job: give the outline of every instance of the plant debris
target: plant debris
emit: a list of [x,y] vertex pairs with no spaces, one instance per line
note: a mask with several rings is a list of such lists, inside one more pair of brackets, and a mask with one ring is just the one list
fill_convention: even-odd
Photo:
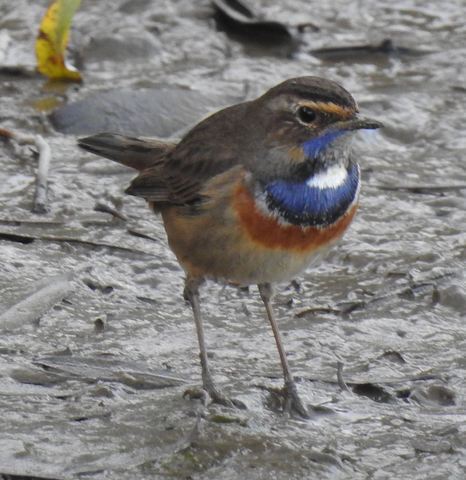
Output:
[[80,3],[80,0],[56,0],[51,4],[42,20],[36,42],[36,49],[37,67],[39,72],[51,79],[60,80],[65,80],[78,82],[82,81],[81,74],[72,66],[66,61],[65,55],[69,37],[69,32],[71,25],[73,16]]

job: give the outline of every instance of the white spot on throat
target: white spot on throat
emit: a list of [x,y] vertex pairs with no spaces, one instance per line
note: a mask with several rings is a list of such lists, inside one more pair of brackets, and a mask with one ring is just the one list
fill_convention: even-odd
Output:
[[307,181],[307,185],[312,188],[325,189],[333,188],[333,189],[337,188],[343,184],[346,180],[348,176],[347,170],[345,166],[341,164],[337,164],[329,167],[325,170],[314,175]]

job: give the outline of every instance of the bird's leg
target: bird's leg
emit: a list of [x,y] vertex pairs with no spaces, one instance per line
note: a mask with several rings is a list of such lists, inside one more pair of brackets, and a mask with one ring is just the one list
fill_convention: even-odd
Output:
[[[185,284],[184,295],[185,299],[190,303],[192,308],[196,329],[200,351],[200,357],[202,372],[202,377],[203,389],[210,397],[214,403],[218,403],[230,407],[246,408],[240,400],[230,399],[221,392],[215,385],[209,366],[205,340],[203,324],[200,310],[199,287],[203,280],[195,278],[188,277]],[[185,392],[185,396],[196,397],[203,397],[202,393],[191,389]]]
[[271,304],[271,299],[273,295],[272,286],[268,283],[258,284],[260,295],[266,309],[268,319],[271,325],[279,354],[285,382],[284,389],[285,404],[284,407],[285,411],[291,412],[294,411],[304,418],[309,418],[309,415],[298,394],[295,382],[291,373],[286,354],[283,345],[282,337],[279,330]]

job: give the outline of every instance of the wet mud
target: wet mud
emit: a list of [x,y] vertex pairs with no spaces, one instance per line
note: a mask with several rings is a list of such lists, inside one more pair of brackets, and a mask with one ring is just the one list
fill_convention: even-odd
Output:
[[[43,478],[136,479],[375,479],[464,479],[466,468],[465,352],[466,348],[466,163],[465,117],[466,33],[463,2],[342,2],[258,2],[254,9],[291,30],[310,21],[320,29],[302,29],[292,56],[250,45],[217,30],[214,7],[207,2],[137,0],[84,2],[76,15],[72,34],[76,58],[82,58],[84,84],[59,91],[40,77],[23,73],[34,68],[34,35],[47,1],[0,3],[0,64],[10,67],[0,71],[0,127],[29,134],[40,133],[51,146],[47,214],[32,214],[36,159],[30,147],[0,143],[0,474]],[[246,404],[247,410],[235,410],[183,399],[183,391],[200,383],[198,349],[190,310],[182,298],[183,274],[167,245],[161,220],[150,213],[142,200],[123,195],[132,173],[126,168],[77,150],[75,134],[56,132],[48,117],[51,106],[68,105],[112,90],[141,92],[165,86],[191,91],[188,104],[172,94],[161,115],[176,118],[168,125],[154,111],[154,135],[174,135],[221,102],[254,97],[287,77],[312,74],[336,79],[355,95],[362,113],[385,122],[383,131],[357,138],[354,150],[363,170],[362,202],[357,218],[341,243],[321,262],[292,283],[278,286],[274,305],[301,396],[314,415],[308,422],[281,414],[272,388],[281,386],[281,371],[273,340],[256,287],[247,291],[208,283],[201,293],[214,376],[224,389]],[[378,55],[358,61],[313,57],[311,50],[379,44],[389,37],[397,47],[432,53],[420,55]],[[124,110],[114,121],[127,126]],[[147,130],[148,117],[134,121]]]

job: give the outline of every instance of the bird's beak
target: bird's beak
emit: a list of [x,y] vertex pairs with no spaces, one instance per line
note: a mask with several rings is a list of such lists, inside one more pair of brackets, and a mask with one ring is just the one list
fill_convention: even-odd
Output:
[[344,137],[351,132],[362,129],[377,129],[383,127],[383,123],[372,119],[354,116],[354,117],[348,120],[344,120],[333,123],[319,133],[318,137],[312,138],[303,144],[303,151],[306,159],[316,160],[320,153],[339,138]]
[[355,118],[348,120],[337,122],[331,125],[328,131],[351,131],[363,129],[375,129],[382,128],[383,124],[376,120],[368,118],[360,117],[355,117]]

